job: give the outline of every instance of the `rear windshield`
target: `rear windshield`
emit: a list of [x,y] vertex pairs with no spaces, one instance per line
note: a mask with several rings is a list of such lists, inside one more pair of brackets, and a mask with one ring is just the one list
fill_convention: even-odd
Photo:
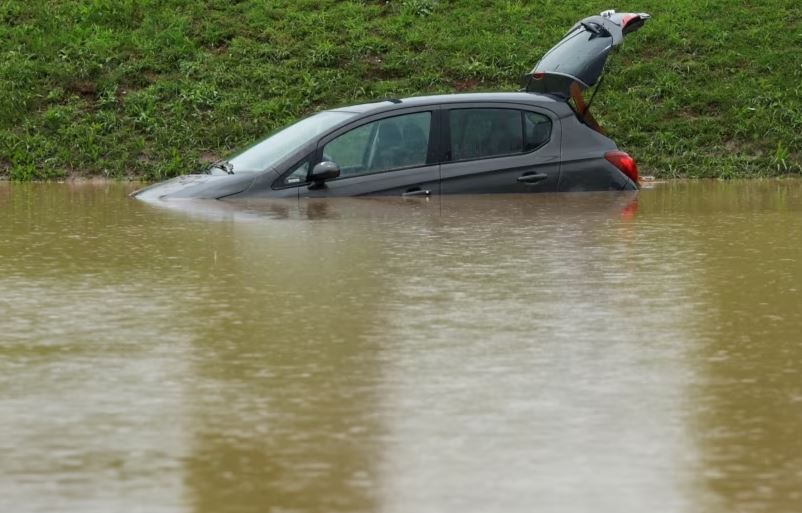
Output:
[[579,80],[586,86],[592,86],[600,75],[613,41],[612,37],[605,37],[594,34],[580,26],[568,35],[545,55],[537,65],[536,70],[541,72],[565,74]]

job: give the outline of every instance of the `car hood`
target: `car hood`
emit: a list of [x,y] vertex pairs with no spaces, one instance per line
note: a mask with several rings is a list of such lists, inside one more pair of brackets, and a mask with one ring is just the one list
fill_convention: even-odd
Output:
[[183,198],[208,199],[217,199],[239,193],[247,189],[253,182],[258,175],[257,173],[244,173],[240,174],[193,174],[181,176],[162,182],[151,185],[133,192],[131,196],[142,200],[149,201],[164,199]]
[[645,13],[617,13],[613,11],[605,11],[599,15],[587,17],[574,25],[559,42],[544,55],[529,74],[524,77],[526,91],[553,94],[569,97],[571,84],[575,83],[583,90],[597,84],[602,73],[609,54],[613,48],[621,45],[626,35],[637,30],[650,19],[650,15]]

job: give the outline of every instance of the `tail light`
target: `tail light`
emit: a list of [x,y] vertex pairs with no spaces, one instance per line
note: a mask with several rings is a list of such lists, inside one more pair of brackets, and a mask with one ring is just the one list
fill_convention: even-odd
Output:
[[605,159],[612,164],[636,184],[639,184],[639,176],[636,162],[631,156],[624,152],[620,151],[613,151],[605,153]]

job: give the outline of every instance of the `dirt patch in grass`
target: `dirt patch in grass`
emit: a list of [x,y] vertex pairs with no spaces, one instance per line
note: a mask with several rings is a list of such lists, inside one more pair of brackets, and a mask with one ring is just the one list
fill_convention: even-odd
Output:
[[5,181],[9,179],[11,163],[7,161],[0,159],[0,181]]
[[201,154],[198,159],[200,163],[210,164],[221,159],[216,153],[206,151]]
[[380,56],[372,55],[364,58],[363,61],[367,66],[366,78],[369,79],[390,80],[398,78],[401,78],[402,74],[397,70],[391,70],[386,68],[384,59]]
[[228,45],[229,47],[228,41],[221,41],[223,42],[216,43],[209,48],[211,52],[218,55],[225,54],[228,50]]
[[465,80],[457,80],[452,82],[452,86],[455,91],[460,92],[471,91],[475,90],[480,83],[478,80],[472,79],[467,79]]
[[130,94],[143,89],[139,86],[131,83],[123,83],[118,86],[115,92],[115,97],[118,102],[122,100]]
[[97,84],[93,82],[89,81],[78,81],[71,84],[68,89],[73,92],[78,94],[84,99],[92,101],[96,100],[98,95],[98,91]]

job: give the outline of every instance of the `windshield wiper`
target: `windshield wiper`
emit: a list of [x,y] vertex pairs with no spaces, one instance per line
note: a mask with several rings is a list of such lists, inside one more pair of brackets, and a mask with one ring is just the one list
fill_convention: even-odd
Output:
[[222,170],[228,174],[234,174],[233,168],[233,164],[226,160],[222,159],[217,161],[216,161],[209,166],[209,169],[217,168]]

